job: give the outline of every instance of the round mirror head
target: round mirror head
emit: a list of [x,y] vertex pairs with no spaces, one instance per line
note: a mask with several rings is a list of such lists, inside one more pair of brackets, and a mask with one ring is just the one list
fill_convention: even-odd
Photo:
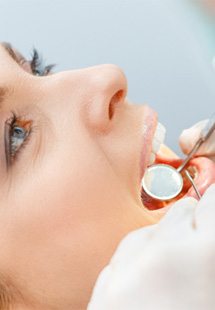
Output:
[[183,179],[181,175],[176,169],[169,165],[163,164],[156,164],[158,165],[153,165],[147,168],[147,169],[142,180],[142,186],[146,193],[150,196],[156,199],[161,200],[169,200],[177,196],[181,191],[183,187]]

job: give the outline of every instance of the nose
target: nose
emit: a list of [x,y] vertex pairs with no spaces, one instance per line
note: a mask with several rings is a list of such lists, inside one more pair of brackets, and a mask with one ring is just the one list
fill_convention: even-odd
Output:
[[108,129],[111,122],[114,117],[118,107],[123,104],[125,98],[127,93],[127,80],[124,73],[119,67],[115,65],[101,65],[85,69],[88,70],[87,77],[88,77],[87,82],[89,88],[88,93],[89,96],[87,102],[87,106],[85,111],[87,114],[88,125],[92,128],[98,131],[104,132]]

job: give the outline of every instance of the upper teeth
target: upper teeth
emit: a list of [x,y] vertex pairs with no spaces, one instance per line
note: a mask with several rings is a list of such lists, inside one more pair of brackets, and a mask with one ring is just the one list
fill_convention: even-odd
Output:
[[159,150],[162,143],[164,142],[166,130],[164,126],[160,123],[158,122],[155,132],[152,144],[152,151],[150,156],[150,160],[149,164],[151,165],[153,164],[155,160],[155,156],[156,154]]

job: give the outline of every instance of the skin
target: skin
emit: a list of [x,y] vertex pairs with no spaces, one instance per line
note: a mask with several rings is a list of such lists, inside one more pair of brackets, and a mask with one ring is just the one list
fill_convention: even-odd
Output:
[[199,5],[200,5],[200,9],[204,10],[203,11],[203,13],[206,13],[210,17],[213,19],[210,21],[213,21],[215,13],[215,0],[202,0],[194,1],[192,0],[191,3],[193,2],[196,6],[196,4]]
[[215,0],[201,0],[200,2],[206,6],[209,10],[212,10],[213,15],[215,12]]
[[[156,213],[145,209],[140,199],[139,166],[140,154],[142,147],[142,130],[146,106],[130,104],[126,99],[127,81],[121,69],[114,65],[102,65],[79,70],[66,71],[43,77],[33,76],[28,65],[21,66],[11,59],[2,46],[0,46],[0,77],[1,85],[11,90],[0,110],[0,155],[2,163],[0,169],[0,199],[1,203],[0,214],[0,246],[1,250],[0,263],[0,272],[9,279],[18,292],[12,309],[85,309],[89,301],[93,286],[99,273],[108,262],[121,239],[130,231],[156,222],[159,217]],[[26,146],[21,150],[11,166],[6,170],[4,139],[5,122],[11,117],[11,111],[15,111],[18,116],[33,122],[33,131]]]

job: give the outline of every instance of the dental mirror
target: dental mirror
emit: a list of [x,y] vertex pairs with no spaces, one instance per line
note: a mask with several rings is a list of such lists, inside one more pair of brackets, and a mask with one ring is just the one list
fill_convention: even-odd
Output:
[[183,181],[182,177],[180,173],[178,173],[176,169],[169,165],[163,164],[156,164],[158,165],[153,165],[147,169],[144,175],[144,177],[142,181],[142,185],[146,193],[153,198],[161,200],[169,200],[173,198],[178,195],[181,191],[183,186]]
[[[206,124],[201,133],[200,137],[196,143],[193,148],[182,163],[177,169],[169,165],[165,164],[156,164],[149,167],[147,169],[142,180],[142,186],[145,192],[150,196],[155,199],[164,201],[172,199],[178,195],[182,191],[183,185],[183,180],[181,172],[200,147],[210,136],[215,129],[215,112]],[[201,196],[196,187],[194,182],[186,169],[185,173],[192,185],[199,199]]]

